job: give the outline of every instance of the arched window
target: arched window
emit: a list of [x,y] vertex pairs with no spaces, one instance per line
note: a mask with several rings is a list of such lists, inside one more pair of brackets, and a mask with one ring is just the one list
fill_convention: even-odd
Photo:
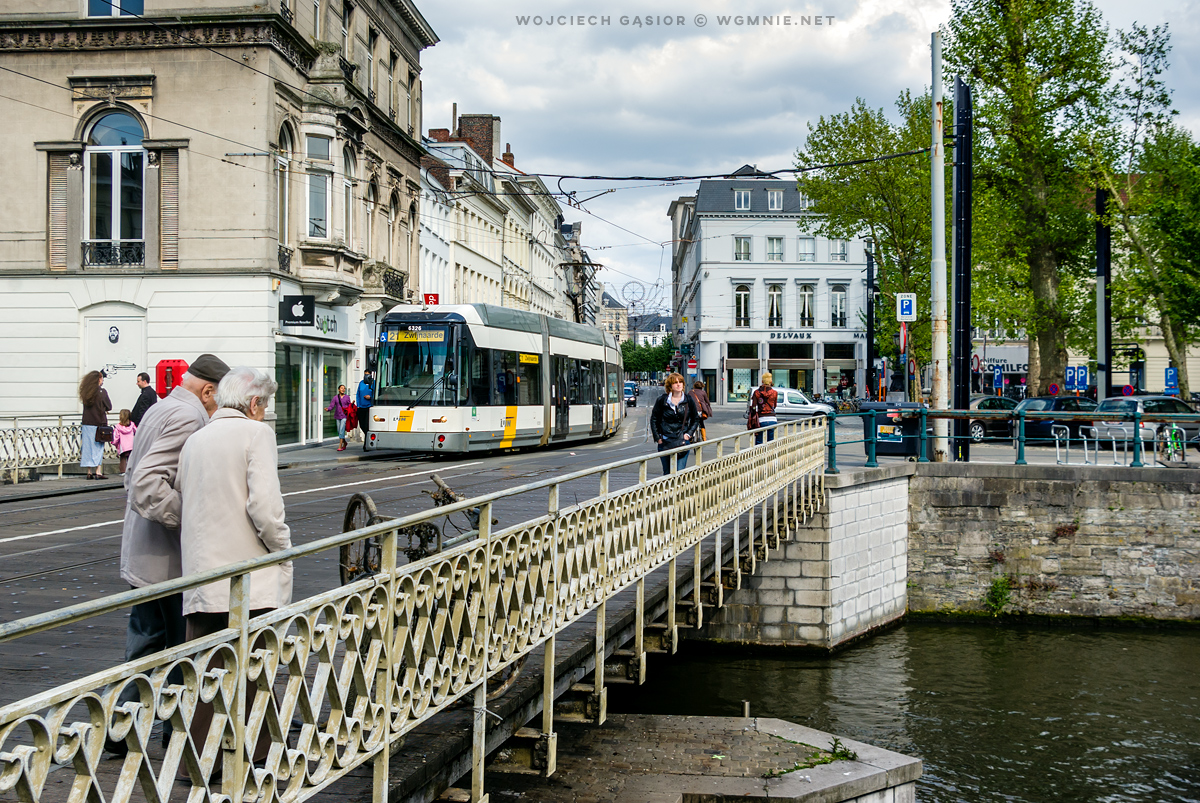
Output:
[[799,326],[804,327],[812,327],[815,325],[814,314],[814,295],[815,289],[813,285],[809,284],[804,284],[799,287],[798,309],[799,311]]
[[84,257],[85,264],[144,264],[144,174],[146,153],[142,146],[144,132],[138,120],[125,112],[113,112],[104,115],[93,123],[86,140],[85,183],[85,207],[87,211],[87,239]]
[[735,327],[750,327],[750,288],[746,285],[738,285],[735,289]]
[[374,244],[373,240],[374,230],[373,222],[378,205],[378,194],[376,185],[373,180],[369,185],[365,204],[366,210],[365,239],[363,249],[364,253],[370,255],[374,253]]
[[394,255],[394,249],[396,233],[395,229],[399,213],[399,203],[398,196],[393,193],[390,200],[388,216],[388,233],[387,256],[387,263],[392,266],[395,266]]
[[783,285],[773,284],[768,287],[768,327],[783,327]]
[[833,285],[831,289],[831,326],[837,328],[845,328],[847,325],[847,285]]
[[277,237],[279,244],[288,245],[290,234],[289,220],[290,214],[290,175],[289,168],[291,156],[294,149],[294,141],[289,127],[285,125],[280,129],[276,168],[277,170],[277,200],[278,204]]
[[343,201],[344,211],[344,234],[346,247],[354,251],[353,222],[353,189],[356,166],[353,154],[349,148],[345,148],[343,154],[343,167],[344,173],[343,177],[344,197]]

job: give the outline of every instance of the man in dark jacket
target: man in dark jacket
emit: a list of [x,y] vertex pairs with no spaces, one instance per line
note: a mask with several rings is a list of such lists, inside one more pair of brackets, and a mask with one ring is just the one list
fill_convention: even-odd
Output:
[[[696,432],[700,424],[699,410],[693,397],[684,392],[684,379],[679,373],[671,373],[664,382],[665,391],[657,400],[652,411],[650,420],[651,432],[660,452],[679,447],[694,441]],[[677,454],[677,471],[686,468],[689,452],[682,452]],[[670,455],[661,458],[664,474],[670,473]]]
[[141,425],[143,416],[148,409],[158,401],[157,394],[150,385],[150,378],[148,373],[140,372],[137,378],[136,383],[140,390],[139,396],[130,412],[130,420],[136,425]]

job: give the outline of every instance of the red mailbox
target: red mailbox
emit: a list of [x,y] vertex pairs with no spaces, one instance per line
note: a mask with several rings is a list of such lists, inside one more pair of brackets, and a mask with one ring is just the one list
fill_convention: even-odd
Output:
[[184,374],[188,369],[188,363],[183,360],[176,359],[174,360],[162,360],[158,362],[156,369],[156,393],[161,398],[165,398],[174,388],[180,384]]

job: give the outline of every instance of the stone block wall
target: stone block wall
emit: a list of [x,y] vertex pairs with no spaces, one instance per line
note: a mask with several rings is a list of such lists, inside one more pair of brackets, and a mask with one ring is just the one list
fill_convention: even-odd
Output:
[[726,593],[725,604],[695,636],[703,639],[782,646],[803,646],[829,649],[902,616],[906,610],[908,487],[911,466],[903,465],[889,468],[826,476],[827,501],[821,512],[799,529],[794,538],[772,551],[753,576],[743,575],[743,589]]
[[976,464],[920,464],[910,483],[908,603],[911,612],[993,612],[984,602],[989,590],[997,581],[1010,587],[1004,612],[1055,616],[1134,617],[1163,620],[1183,620],[1200,618],[1200,471],[1178,469],[1065,466],[1015,466]]

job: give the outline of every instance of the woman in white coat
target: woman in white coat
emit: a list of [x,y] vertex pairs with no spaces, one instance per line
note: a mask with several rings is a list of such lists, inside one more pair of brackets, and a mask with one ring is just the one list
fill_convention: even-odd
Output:
[[[274,431],[263,421],[270,397],[278,385],[259,369],[236,366],[223,377],[216,392],[217,409],[206,426],[188,438],[181,452],[177,484],[181,497],[181,546],[183,575],[194,574],[289,548],[291,543],[277,471],[277,451]],[[215,633],[228,626],[230,583],[229,579],[184,592],[183,605],[189,641]],[[252,617],[290,603],[292,594],[292,564],[288,562],[255,571],[250,576],[250,606]],[[199,746],[206,740],[212,706],[199,705],[191,730]]]

